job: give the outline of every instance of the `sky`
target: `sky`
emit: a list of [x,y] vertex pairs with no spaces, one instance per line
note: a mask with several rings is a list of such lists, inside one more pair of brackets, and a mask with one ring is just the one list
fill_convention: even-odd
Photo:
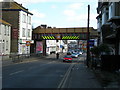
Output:
[[97,9],[98,0],[14,0],[20,4],[22,4],[25,8],[29,8],[28,9],[32,14],[33,12],[32,20],[32,24],[34,28],[40,26],[42,24],[47,24],[45,25],[58,28],[62,28],[77,27],[87,27],[88,13],[88,5],[90,5],[90,22],[89,26],[95,28],[96,30],[97,26],[97,19],[96,21],[97,14],[96,7]]

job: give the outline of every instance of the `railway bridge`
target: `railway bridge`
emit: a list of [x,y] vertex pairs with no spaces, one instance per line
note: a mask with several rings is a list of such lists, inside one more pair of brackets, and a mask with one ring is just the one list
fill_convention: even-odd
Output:
[[33,49],[33,47],[36,48],[36,43],[37,41],[41,41],[43,44],[43,52],[45,56],[46,54],[46,40],[56,40],[58,43],[58,40],[87,40],[87,36],[89,32],[90,37],[90,39],[94,39],[98,37],[98,33],[93,27],[89,27],[89,31],[88,33],[87,31],[87,27],[81,27],[67,28],[43,28],[40,26],[39,26],[33,30],[33,33],[32,38],[35,42],[34,41],[34,45],[31,45],[32,48],[30,49]]

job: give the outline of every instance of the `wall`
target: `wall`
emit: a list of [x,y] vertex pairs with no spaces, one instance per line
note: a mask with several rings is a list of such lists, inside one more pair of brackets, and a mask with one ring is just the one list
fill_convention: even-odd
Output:
[[1,33],[0,31],[0,54],[7,55],[11,54],[10,53],[10,49],[11,43],[10,45],[11,41],[11,33],[10,35],[11,31],[11,27],[9,25],[1,24],[0,27],[1,31],[0,29]]
[[3,20],[4,20],[12,25],[12,26],[11,30],[12,28],[11,35],[12,35],[11,38],[12,36],[11,41],[11,53],[17,53],[18,51],[18,38],[14,38],[13,35],[13,29],[15,29],[19,30],[19,24],[18,26],[19,19],[18,14],[19,16],[19,12],[17,11],[2,11],[2,16]]

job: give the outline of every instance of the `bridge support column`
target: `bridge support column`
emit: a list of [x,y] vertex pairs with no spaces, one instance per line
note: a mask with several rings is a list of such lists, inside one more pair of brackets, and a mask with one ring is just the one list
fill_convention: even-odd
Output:
[[43,42],[43,56],[46,56],[46,40],[41,41]]

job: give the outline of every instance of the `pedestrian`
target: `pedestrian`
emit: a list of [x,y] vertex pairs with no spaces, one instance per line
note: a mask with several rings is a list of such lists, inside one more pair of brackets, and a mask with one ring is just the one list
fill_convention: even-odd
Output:
[[57,59],[59,59],[59,53],[57,53],[56,56]]

